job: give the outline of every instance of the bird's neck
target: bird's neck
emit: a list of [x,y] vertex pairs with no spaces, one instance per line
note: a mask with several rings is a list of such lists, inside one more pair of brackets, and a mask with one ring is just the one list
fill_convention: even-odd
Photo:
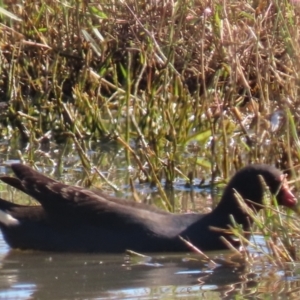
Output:
[[252,220],[248,213],[243,209],[235,195],[233,190],[226,190],[223,195],[219,203],[215,209],[211,213],[214,220],[219,220],[218,223],[224,223],[224,226],[233,225],[232,217],[237,224],[242,224],[244,230],[248,230],[252,224]]

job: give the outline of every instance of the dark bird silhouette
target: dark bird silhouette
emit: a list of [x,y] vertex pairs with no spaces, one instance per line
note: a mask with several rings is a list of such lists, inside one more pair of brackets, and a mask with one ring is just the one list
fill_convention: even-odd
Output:
[[229,182],[217,207],[210,213],[202,215],[197,213],[177,214],[169,213],[147,205],[110,196],[103,193],[97,193],[80,187],[66,185],[43,175],[23,164],[12,164],[11,167],[17,177],[1,176],[1,180],[36,199],[42,206],[27,206],[19,205],[0,199],[0,226],[5,240],[10,247],[14,248],[50,251],[87,252],[123,252],[128,249],[140,252],[170,252],[187,251],[191,249],[178,237],[183,237],[201,250],[217,250],[227,248],[219,236],[224,236],[235,246],[239,246],[238,242],[231,238],[229,233],[214,231],[210,227],[227,228],[231,223],[230,216],[232,215],[236,222],[243,225],[244,230],[249,230],[251,223],[248,213],[241,207],[236,199],[236,191],[243,197],[250,208],[257,212],[261,207],[264,191],[260,176],[264,179],[272,194],[276,196],[278,204],[295,209],[298,202],[291,192],[282,173],[274,167],[266,165],[250,165],[237,172]]

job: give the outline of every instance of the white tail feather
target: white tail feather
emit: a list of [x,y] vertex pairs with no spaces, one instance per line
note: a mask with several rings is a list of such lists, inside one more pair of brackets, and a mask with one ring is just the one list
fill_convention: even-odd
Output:
[[0,211],[0,223],[1,223],[7,226],[16,225],[20,224],[20,222],[9,214],[1,210]]

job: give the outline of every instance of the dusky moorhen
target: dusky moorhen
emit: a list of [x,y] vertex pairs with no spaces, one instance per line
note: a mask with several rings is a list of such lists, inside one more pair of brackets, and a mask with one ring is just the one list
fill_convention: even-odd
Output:
[[293,208],[297,206],[297,200],[291,192],[284,177],[280,171],[272,166],[256,164],[245,167],[236,173],[228,184],[218,205],[212,212],[204,215],[196,213],[175,214],[159,210],[150,206],[132,201],[128,201],[101,193],[96,193],[80,187],[66,185],[43,175],[23,164],[11,164],[12,169],[17,177],[1,176],[1,180],[31,196],[39,202],[42,206],[27,206],[19,205],[0,199],[0,225],[5,241],[13,248],[42,250],[46,251],[91,252],[107,252],[111,253],[122,252],[128,249],[140,252],[174,252],[191,250],[179,237],[183,237],[202,250],[217,250],[226,248],[225,244],[220,240],[220,236],[225,236],[234,246],[238,246],[238,242],[231,238],[230,234],[211,230],[210,226],[227,229],[230,222],[230,214],[234,217],[236,222],[243,225],[244,230],[248,230],[251,225],[248,214],[240,206],[234,194],[236,190],[245,199],[252,200],[246,203],[254,210],[259,210],[262,203],[264,191],[259,174],[263,177],[272,194],[276,194],[278,204]]

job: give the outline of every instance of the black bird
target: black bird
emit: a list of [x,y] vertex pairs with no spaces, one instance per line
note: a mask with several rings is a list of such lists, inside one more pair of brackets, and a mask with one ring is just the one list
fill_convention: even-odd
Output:
[[80,187],[66,185],[43,175],[23,164],[12,164],[11,167],[17,177],[1,176],[1,180],[31,196],[39,202],[42,206],[27,206],[19,205],[0,199],[0,225],[5,241],[13,248],[68,252],[123,252],[127,249],[140,252],[167,252],[189,251],[188,247],[179,237],[183,237],[201,250],[218,250],[227,248],[219,236],[223,236],[232,242],[234,246],[239,246],[238,242],[232,239],[230,234],[211,230],[211,226],[226,229],[231,223],[230,216],[232,215],[236,222],[243,225],[244,230],[249,230],[251,221],[245,209],[241,208],[235,196],[236,191],[244,198],[251,209],[258,211],[261,207],[264,191],[260,174],[269,188],[271,193],[276,196],[278,204],[296,209],[297,201],[289,189],[286,180],[280,171],[269,165],[250,165],[237,172],[230,181],[218,205],[211,213],[205,214],[192,213],[184,214],[175,214],[163,211],[144,204],[128,201],[101,193],[97,193]]

